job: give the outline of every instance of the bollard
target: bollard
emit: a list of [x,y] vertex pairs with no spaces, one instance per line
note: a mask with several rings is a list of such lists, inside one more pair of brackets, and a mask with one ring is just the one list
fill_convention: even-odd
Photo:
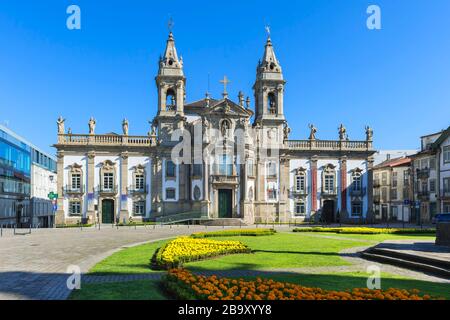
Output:
[[0,237],[2,237],[3,233],[3,224],[1,224],[0,229]]

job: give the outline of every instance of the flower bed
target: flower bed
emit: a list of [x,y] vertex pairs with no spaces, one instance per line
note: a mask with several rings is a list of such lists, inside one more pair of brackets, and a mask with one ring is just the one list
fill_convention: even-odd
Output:
[[316,227],[306,227],[304,228],[299,228],[293,229],[293,232],[325,232],[330,233],[353,234],[424,234],[435,233],[435,229],[425,229],[407,228],[403,229],[389,228],[379,228],[357,227],[344,227],[338,228]]
[[428,295],[419,295],[419,290],[403,290],[399,289],[377,290],[370,290],[365,288],[361,288],[345,291],[335,291],[325,290],[318,288],[305,287],[294,284],[279,282],[273,280],[257,278],[255,281],[251,280],[220,278],[213,276],[208,277],[195,275],[184,269],[173,269],[169,271],[164,283],[166,290],[180,300],[192,300],[196,299],[201,300],[428,300],[433,298]]
[[180,237],[171,241],[156,251],[152,259],[152,265],[154,268],[167,269],[177,267],[187,262],[215,257],[221,255],[241,253],[249,253],[252,251],[245,245],[238,241],[220,241],[205,239],[196,239],[189,237]]
[[240,229],[236,230],[227,230],[221,231],[205,232],[201,232],[193,233],[190,237],[197,238],[220,237],[237,236],[266,236],[275,234],[277,232],[273,229]]

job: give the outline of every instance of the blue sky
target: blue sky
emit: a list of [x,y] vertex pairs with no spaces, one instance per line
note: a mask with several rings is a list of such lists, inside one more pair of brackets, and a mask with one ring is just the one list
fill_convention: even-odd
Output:
[[[86,133],[88,118],[93,115],[97,120],[96,133],[120,132],[122,118],[127,117],[130,123],[130,135],[145,135],[149,129],[147,121],[153,118],[157,109],[157,94],[154,80],[159,55],[163,53],[167,36],[167,22],[170,15],[175,21],[174,32],[178,52],[183,56],[187,83],[187,101],[193,101],[204,97],[210,76],[210,90],[214,97],[219,97],[223,87],[218,81],[226,74],[232,82],[229,86],[230,97],[236,100],[239,89],[251,97],[257,61],[262,57],[266,35],[264,25],[271,25],[273,43],[287,82],[285,97],[285,113],[292,130],[291,139],[307,139],[308,124],[313,122],[318,129],[317,138],[335,140],[340,122],[346,125],[350,139],[364,139],[364,126],[369,123],[374,129],[375,146],[379,149],[410,149],[419,147],[419,136],[446,128],[450,123],[450,0],[379,0],[229,1],[177,1],[114,0],[102,1],[73,0],[23,1],[0,1],[0,123],[8,122],[10,128],[45,150],[54,153],[50,145],[56,141],[56,118],[61,114],[67,119],[66,124],[75,133]],[[382,14],[382,30],[372,31],[366,28],[366,8],[372,4],[380,5]],[[82,29],[73,31],[66,29],[66,9],[72,3],[81,7]]]

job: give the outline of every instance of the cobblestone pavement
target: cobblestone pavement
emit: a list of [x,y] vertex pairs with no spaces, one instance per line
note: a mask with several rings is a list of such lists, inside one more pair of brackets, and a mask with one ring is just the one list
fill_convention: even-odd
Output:
[[[56,229],[44,229],[32,230],[32,234],[22,235],[13,235],[13,230],[3,230],[3,235],[0,239],[0,300],[9,299],[66,299],[70,293],[66,284],[69,274],[66,273],[69,266],[74,265],[79,266],[82,273],[86,272],[95,264],[123,247],[161,239],[165,239],[180,235],[189,234],[196,231],[206,231],[204,226],[178,226],[136,227],[122,227],[118,229],[104,225],[99,230],[94,228]],[[223,227],[208,227],[207,230],[221,230]]]

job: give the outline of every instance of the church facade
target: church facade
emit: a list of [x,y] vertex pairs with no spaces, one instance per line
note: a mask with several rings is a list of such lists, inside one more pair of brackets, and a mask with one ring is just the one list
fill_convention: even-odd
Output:
[[178,56],[173,36],[170,32],[164,55],[160,58],[156,84],[158,95],[157,112],[148,134],[141,136],[128,135],[128,121],[124,119],[121,134],[95,134],[95,118],[89,119],[89,133],[75,134],[65,131],[63,117],[58,119],[58,139],[54,146],[57,150],[58,193],[56,224],[75,223],[79,221],[106,223],[137,221],[179,222],[190,220],[213,221],[228,221],[239,220],[248,224],[259,222],[283,222],[296,220],[319,219],[330,222],[348,222],[372,219],[373,162],[372,129],[366,126],[366,140],[349,141],[344,125],[339,126],[337,140],[322,140],[317,138],[317,129],[310,124],[310,138],[303,140],[289,140],[290,130],[284,111],[285,80],[271,41],[268,37],[263,56],[257,66],[252,109],[250,98],[239,93],[237,101],[230,99],[226,90],[227,78],[223,82],[225,86],[221,99],[214,99],[208,93],[204,99],[190,103],[186,102],[186,78],[184,74],[182,58]]

